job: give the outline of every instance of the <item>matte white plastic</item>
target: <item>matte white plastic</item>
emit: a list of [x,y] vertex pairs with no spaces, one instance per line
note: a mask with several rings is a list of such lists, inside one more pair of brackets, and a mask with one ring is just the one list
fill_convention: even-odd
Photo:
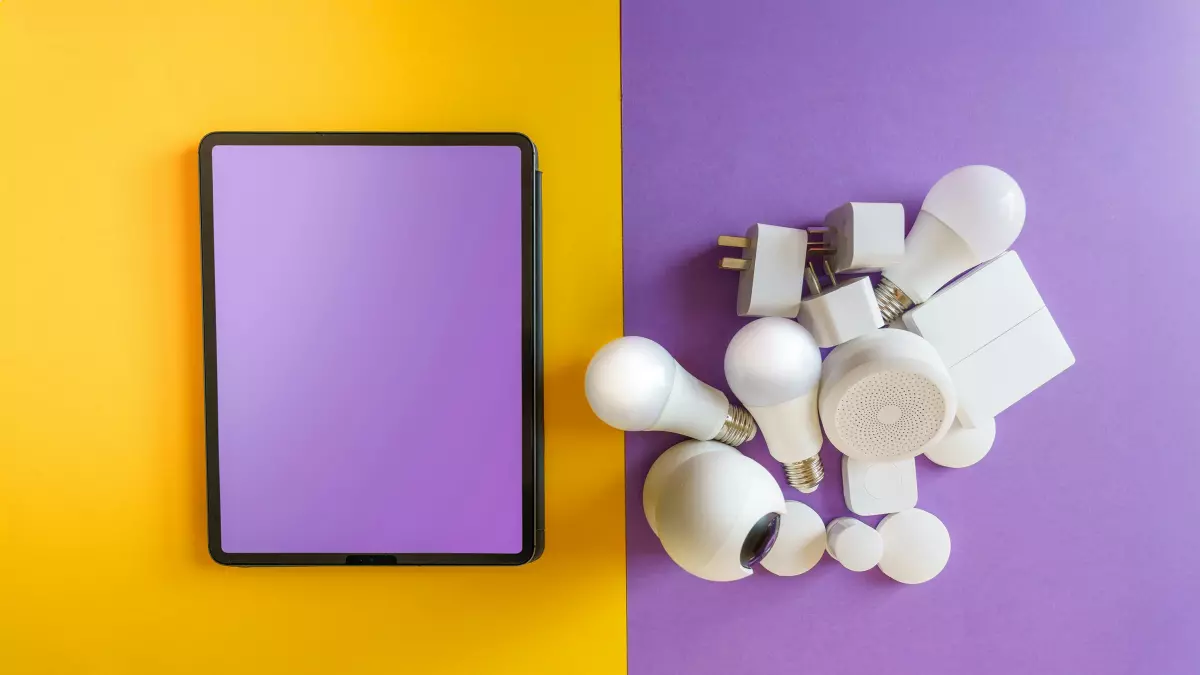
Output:
[[947,528],[936,516],[921,509],[910,509],[884,517],[877,528],[883,542],[883,554],[879,563],[880,570],[889,577],[901,583],[910,584],[924,583],[934,578],[946,567],[951,551],[951,540]]
[[688,440],[678,443],[662,453],[651,466],[643,485],[643,510],[651,530],[657,535],[658,529],[655,514],[656,507],[664,487],[670,480],[675,471],[686,462],[699,455],[710,452],[727,450],[731,447],[715,441]]
[[797,314],[804,287],[808,234],[806,230],[757,223],[747,230],[748,245],[744,251],[744,259],[750,262],[748,267],[739,273],[737,312],[739,316],[769,316],[794,318]]
[[[643,505],[653,502],[647,515],[667,553],[684,570],[698,577],[713,581],[731,581],[749,576],[753,571],[742,565],[741,550],[754,525],[765,516],[772,513],[783,515],[786,511],[783,495],[778,484],[766,469],[733,448],[709,443],[706,448],[691,448],[659,460],[675,467],[660,471],[665,477],[657,477],[651,486],[658,499],[644,497]],[[679,461],[679,454],[696,453],[683,461]]]
[[881,559],[883,546],[882,539],[878,532],[866,523],[851,517],[841,517],[832,521],[827,528],[827,550],[830,556],[852,572],[863,572],[875,567]]
[[956,276],[982,262],[997,256],[1011,246],[1023,227],[1026,215],[1026,203],[1020,187],[1008,174],[994,167],[976,165],[961,167],[942,177],[928,193],[913,228],[906,239],[904,259],[897,264],[884,268],[883,274],[918,304],[924,302],[936,291]]
[[843,456],[843,492],[846,505],[850,511],[860,516],[873,516],[893,513],[915,507],[918,499],[915,460],[911,458],[894,462],[866,462]]
[[615,340],[602,347],[592,358],[585,376],[585,392],[591,408],[600,419],[611,426],[628,431],[670,431],[701,440],[712,439],[720,432],[729,410],[728,400],[720,391],[698,380],[679,365],[665,348],[644,337],[627,336]]
[[817,295],[811,295],[802,301],[797,321],[811,333],[821,348],[833,347],[853,339],[883,326],[884,322],[869,277],[860,277],[825,290]]
[[905,219],[903,205],[898,203],[881,203],[849,202],[828,213],[823,224],[832,231],[836,249],[832,265],[836,273],[875,271],[899,263],[905,254]]
[[820,350],[807,330],[794,321],[775,317],[756,319],[738,331],[728,344],[724,363],[726,376],[730,389],[754,418],[773,458],[784,463],[801,461],[818,454],[823,441],[817,410],[817,391],[822,367]]
[[822,558],[826,548],[826,529],[820,516],[811,508],[801,502],[788,500],[775,542],[761,562],[762,567],[777,576],[796,576],[811,570]]
[[1016,251],[1009,251],[980,266],[937,293],[923,304],[903,314],[902,321],[905,328],[925,338],[937,351],[948,366],[953,366],[1046,306]]
[[940,441],[926,448],[924,454],[932,463],[949,468],[963,468],[974,465],[987,455],[994,443],[996,430],[994,418],[980,418],[978,426],[965,427],[960,420],[956,419],[945,437]]
[[934,348],[920,337],[902,330],[884,328],[869,333],[836,347],[823,362],[819,399],[820,422],[831,443],[846,456],[866,461],[895,461],[916,456],[927,446],[941,439],[948,430],[957,410],[957,395],[949,373]]
[[949,369],[963,402],[959,415],[967,426],[979,426],[988,418],[993,418],[1074,364],[1074,356],[1049,312],[1047,308],[1043,308]]

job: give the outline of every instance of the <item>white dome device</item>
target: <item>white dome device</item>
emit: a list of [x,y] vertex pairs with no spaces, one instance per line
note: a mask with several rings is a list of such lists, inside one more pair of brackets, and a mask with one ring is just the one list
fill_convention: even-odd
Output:
[[747,410],[730,403],[722,392],[700,381],[679,365],[665,348],[648,338],[628,336],[616,339],[598,350],[589,364],[585,377],[586,396],[593,411],[606,424],[625,431],[669,431],[700,440],[715,440],[734,447],[755,437],[756,425]]
[[902,330],[885,328],[859,337],[835,348],[823,362],[819,398],[820,419],[826,435],[834,446],[849,458],[869,462],[893,462],[918,456],[924,448],[945,436],[957,412],[957,396],[950,375],[935,349],[923,338]]
[[774,317],[756,319],[739,330],[732,339],[725,354],[725,373],[730,388],[755,419],[772,457],[783,464],[789,485],[804,493],[814,492],[825,474],[819,454],[823,441],[817,407],[821,365],[820,350],[812,335],[796,321]]
[[648,523],[673,561],[690,574],[711,581],[733,581],[752,575],[752,566],[762,561],[774,544],[787,508],[780,488],[769,472],[759,464],[731,447],[714,441],[685,441],[666,450],[651,467],[643,486],[643,507]]
[[875,292],[885,323],[893,322],[908,308],[926,301],[939,289],[960,274],[1007,251],[1020,233],[1026,219],[1026,202],[1022,191],[1014,179],[1002,170],[986,165],[971,165],[958,168],[938,180],[925,198],[913,227],[906,238],[904,256],[900,262],[885,268]]

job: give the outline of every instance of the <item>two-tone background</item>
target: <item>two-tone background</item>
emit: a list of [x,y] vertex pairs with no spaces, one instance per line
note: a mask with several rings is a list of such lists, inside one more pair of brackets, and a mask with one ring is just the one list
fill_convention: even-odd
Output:
[[[1200,413],[1194,303],[1200,170],[1200,7],[1188,2],[1010,3],[729,1],[511,2],[0,0],[0,673],[297,673],[377,671],[447,673],[1195,673],[1200,666],[1195,481],[1200,471],[1192,430]],[[548,547],[543,560],[522,569],[221,569],[204,550],[200,316],[196,142],[210,129],[349,130],[522,130],[537,140],[545,173],[545,279]],[[593,349],[624,331],[658,339],[699,377],[723,386],[721,354],[736,328],[734,277],[716,270],[715,239],[757,221],[808,226],[845,200],[903,201],[911,220],[926,189],[951,167],[990,162],[1011,172],[1026,190],[1030,218],[1016,246],[1079,360],[1067,373],[1002,416],[993,455],[959,473],[920,463],[920,504],[945,520],[955,545],[948,570],[925,587],[902,587],[874,573],[852,575],[828,559],[802,578],[755,577],[725,586],[691,579],[667,560],[640,514],[640,482],[655,454],[674,441],[665,435],[623,436],[593,419],[582,396],[582,372]],[[845,514],[836,480],[808,500],[826,519]],[[747,452],[772,466],[759,440]]]

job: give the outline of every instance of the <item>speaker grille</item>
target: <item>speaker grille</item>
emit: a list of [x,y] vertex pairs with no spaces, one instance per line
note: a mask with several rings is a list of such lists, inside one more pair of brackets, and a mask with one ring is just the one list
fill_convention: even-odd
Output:
[[859,454],[878,459],[887,459],[911,454],[928,444],[941,427],[946,411],[946,401],[939,388],[926,377],[904,371],[883,371],[874,373],[851,385],[838,403],[836,410],[836,424],[847,445]]

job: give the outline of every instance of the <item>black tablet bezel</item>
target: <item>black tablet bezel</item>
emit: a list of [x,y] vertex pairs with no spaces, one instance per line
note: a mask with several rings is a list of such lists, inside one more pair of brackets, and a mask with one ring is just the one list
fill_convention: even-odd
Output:
[[[535,146],[527,136],[518,133],[414,132],[212,132],[201,140],[199,150],[200,206],[207,495],[208,545],[210,556],[220,564],[242,566],[348,565],[519,565],[538,559],[544,547],[543,431],[542,406],[541,227],[541,187]],[[390,552],[302,553],[229,553],[222,550],[219,470],[217,339],[215,316],[215,279],[213,242],[212,149],[224,145],[363,145],[392,146],[518,146],[522,155],[522,223],[523,443],[523,519],[522,550],[518,553],[418,553]]]

